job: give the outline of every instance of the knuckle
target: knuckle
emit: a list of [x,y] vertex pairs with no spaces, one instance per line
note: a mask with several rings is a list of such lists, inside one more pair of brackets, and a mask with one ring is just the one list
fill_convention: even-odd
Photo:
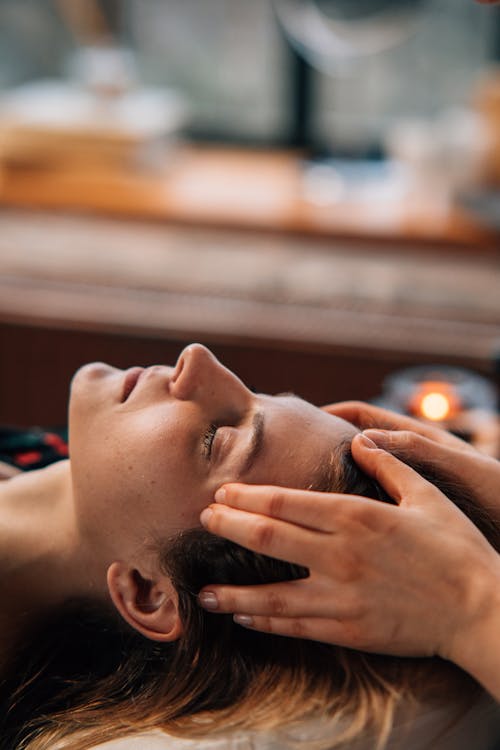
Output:
[[267,596],[267,608],[271,615],[277,616],[281,616],[286,614],[287,610],[287,606],[285,600],[280,596],[274,592],[269,592]]
[[203,523],[206,529],[215,534],[219,534],[222,525],[223,515],[219,508],[215,507],[212,504],[209,508],[210,513],[203,513],[202,517]]
[[[383,480],[388,473],[394,468],[396,461],[395,457],[390,453],[381,452],[376,456],[376,460],[373,469],[373,476],[379,483],[383,484]],[[388,446],[387,450],[391,451],[393,449]]]
[[378,526],[377,520],[380,515],[381,508],[377,505],[351,501],[350,505],[346,507],[344,514],[342,529],[345,535],[350,537],[351,550],[354,543],[360,548],[362,540],[365,540],[367,530],[372,529]]
[[274,631],[272,618],[264,616],[257,617],[259,618],[254,618],[254,622],[258,630],[260,630],[269,633],[273,633]]
[[218,607],[219,611],[232,612],[238,612],[243,609],[241,605],[242,604],[238,604],[237,599],[234,595],[228,592],[220,589],[217,595],[218,603]]
[[408,430],[403,430],[392,433],[392,438],[388,446],[389,450],[395,450],[407,451],[415,448],[419,443],[419,436],[415,432]]
[[269,499],[268,512],[271,517],[280,517],[284,507],[285,499],[283,492],[279,490],[273,490],[270,495]]
[[349,504],[346,504],[344,512],[344,516],[346,524],[350,527],[354,524],[363,524],[368,514],[368,510],[364,503],[351,501]]
[[296,638],[304,638],[306,635],[306,629],[302,620],[297,618],[290,621],[290,625],[291,635]]
[[272,525],[268,520],[263,519],[256,522],[253,532],[252,538],[253,546],[260,551],[266,551],[270,548],[274,539],[274,530]]

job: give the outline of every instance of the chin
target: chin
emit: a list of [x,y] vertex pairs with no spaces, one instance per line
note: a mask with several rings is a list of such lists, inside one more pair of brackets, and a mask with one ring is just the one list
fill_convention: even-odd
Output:
[[86,424],[95,412],[96,406],[113,399],[119,393],[117,388],[119,381],[106,383],[106,379],[120,371],[103,362],[94,362],[83,366],[76,371],[71,381],[69,397],[69,436],[71,445],[71,436],[74,431],[75,425]]
[[92,362],[82,366],[76,371],[72,379],[72,384],[77,380],[83,379],[84,380],[89,380],[101,378],[120,371],[116,368],[106,363],[98,361],[99,362]]

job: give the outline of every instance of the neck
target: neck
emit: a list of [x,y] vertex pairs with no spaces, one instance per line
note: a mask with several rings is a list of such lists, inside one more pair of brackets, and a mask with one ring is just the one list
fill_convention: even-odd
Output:
[[62,461],[44,469],[19,475],[0,484],[0,652],[8,648],[16,636],[44,611],[70,598],[82,596],[105,596],[104,571],[98,570],[80,538],[74,517],[70,462]]

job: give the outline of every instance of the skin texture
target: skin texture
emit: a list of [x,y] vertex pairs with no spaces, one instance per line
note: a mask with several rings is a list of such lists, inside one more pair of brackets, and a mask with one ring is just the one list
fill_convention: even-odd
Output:
[[9,479],[13,477],[20,473],[20,470],[5,463],[0,461],[0,481]]
[[[122,401],[127,373],[99,363],[84,366],[73,379],[70,407],[70,449],[75,508],[81,534],[114,554],[132,553],[149,538],[167,538],[181,530],[198,526],[200,512],[213,498],[217,488],[227,481],[262,482],[306,488],[314,481],[317,467],[342,440],[351,440],[357,430],[340,418],[334,418],[294,396],[274,397],[253,393],[202,345],[192,345],[182,353],[175,368],[159,366],[146,369],[127,399]],[[245,458],[253,437],[253,420],[258,411],[264,418],[264,435],[262,447],[250,468],[245,468]],[[206,455],[207,431],[212,423],[217,425],[210,456]]]
[[[357,429],[340,418],[333,417],[295,397],[272,397],[252,393],[204,347],[195,344],[183,350],[175,367],[158,366],[121,371],[99,362],[80,368],[72,382],[69,415],[70,458],[38,471],[23,473],[0,483],[0,594],[3,602],[0,617],[0,649],[6,650],[40,611],[74,597],[88,597],[110,605],[110,598],[125,620],[145,636],[156,640],[173,640],[181,634],[177,595],[160,564],[157,546],[181,530],[199,526],[199,512],[211,501],[219,484],[237,480],[253,483],[269,482],[306,488],[317,479],[317,465],[357,433]],[[253,440],[256,413],[263,424],[263,443],[251,466],[244,460]]]
[[[440,491],[382,448],[390,448],[447,467],[449,477],[461,482],[491,513],[500,510],[500,468],[498,462],[479,455],[463,442],[436,429],[367,405],[354,402],[326,407],[361,426],[401,427],[403,431],[390,433],[372,429],[354,439],[351,450],[358,465],[382,484],[399,506],[389,506],[363,498],[227,484],[201,518],[207,529],[260,552],[305,565],[312,572],[307,580],[259,587],[207,587],[200,595],[200,603],[213,611],[238,613],[234,619],[245,627],[315,639],[359,649],[399,655],[439,655],[458,663],[500,699],[500,656],[497,636],[500,626],[500,558],[476,528]],[[424,434],[409,433],[411,426]]]

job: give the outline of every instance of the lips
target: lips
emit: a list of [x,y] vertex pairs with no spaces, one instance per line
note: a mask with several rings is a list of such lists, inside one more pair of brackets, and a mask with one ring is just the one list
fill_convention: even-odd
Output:
[[144,372],[144,368],[138,367],[134,367],[126,372],[124,380],[121,402],[125,402],[129,397],[134,389],[139,379],[140,375]]

